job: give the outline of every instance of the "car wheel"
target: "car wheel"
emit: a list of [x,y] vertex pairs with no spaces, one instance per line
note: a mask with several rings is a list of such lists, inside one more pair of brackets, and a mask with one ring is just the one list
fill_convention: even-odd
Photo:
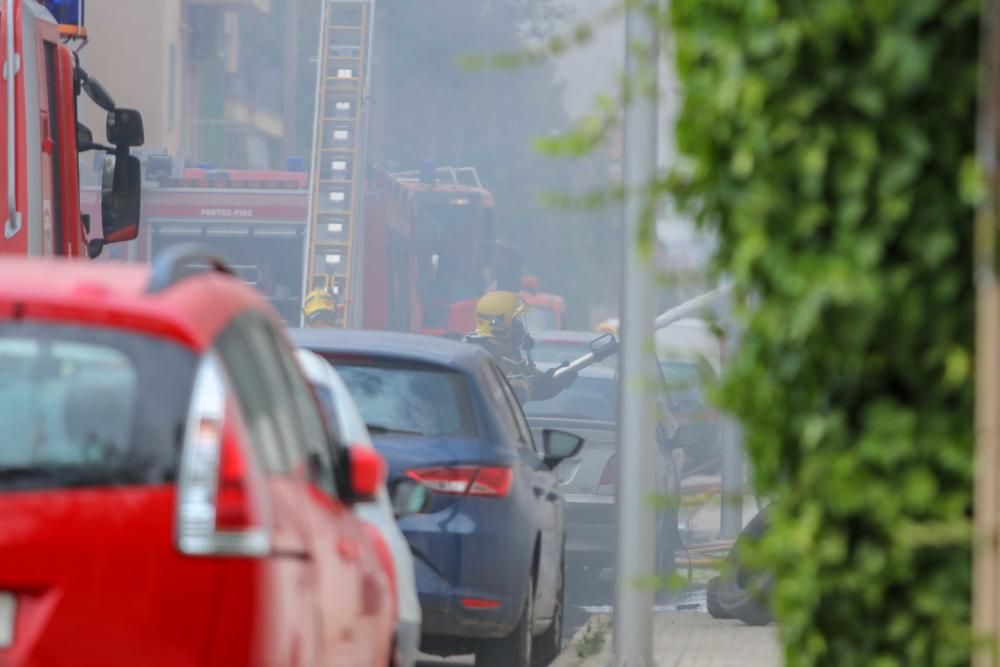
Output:
[[547,667],[561,654],[562,644],[564,605],[565,564],[560,571],[560,578],[556,595],[556,600],[553,619],[548,629],[533,640],[532,667]]
[[529,577],[526,598],[518,624],[511,634],[503,638],[483,641],[476,654],[476,667],[532,667],[533,624],[535,589],[533,580]]
[[720,577],[714,577],[707,582],[706,593],[707,610],[712,617],[718,619],[729,619],[734,618],[721,605],[718,598],[718,594],[720,581]]
[[717,601],[722,610],[730,616],[750,625],[766,625],[772,622],[773,618],[769,608],[770,593],[773,585],[773,576],[771,572],[754,570],[741,561],[740,552],[745,544],[759,539],[767,529],[768,515],[766,507],[749,522],[731,549],[727,557],[726,567],[718,582]]

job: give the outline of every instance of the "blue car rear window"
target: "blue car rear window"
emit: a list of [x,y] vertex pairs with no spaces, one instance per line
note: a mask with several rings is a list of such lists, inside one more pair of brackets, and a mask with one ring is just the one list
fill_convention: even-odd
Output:
[[471,437],[476,435],[475,422],[465,378],[459,373],[441,369],[388,364],[361,365],[339,363],[333,358],[334,364],[351,393],[364,420],[375,438],[387,434],[438,436]]

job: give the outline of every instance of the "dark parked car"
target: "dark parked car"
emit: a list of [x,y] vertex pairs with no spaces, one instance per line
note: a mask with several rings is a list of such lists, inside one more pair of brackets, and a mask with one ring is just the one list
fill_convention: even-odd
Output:
[[403,518],[399,523],[414,552],[417,586],[423,612],[423,651],[440,655],[476,653],[479,666],[524,667],[531,664],[548,664],[561,649],[565,507],[553,469],[563,460],[578,455],[583,440],[565,432],[543,431],[536,442],[519,404],[495,361],[478,347],[442,339],[394,333],[319,329],[292,331],[294,341],[331,361],[351,391],[378,449],[388,461],[391,480],[407,476],[422,482],[436,493],[430,513]]

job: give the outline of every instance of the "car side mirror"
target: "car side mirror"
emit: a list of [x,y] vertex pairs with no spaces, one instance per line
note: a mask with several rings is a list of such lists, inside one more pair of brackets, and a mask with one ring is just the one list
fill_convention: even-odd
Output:
[[77,73],[83,90],[93,102],[106,111],[111,112],[115,109],[116,105],[114,99],[108,91],[97,79],[90,76],[81,68],[77,67]]
[[357,445],[352,445],[345,448],[346,458],[346,467],[349,496],[349,502],[366,502],[374,500],[378,490],[384,483],[386,475],[386,465],[384,460],[378,452],[371,448]]
[[85,125],[77,121],[76,128],[76,139],[78,151],[82,151],[89,150],[93,145],[94,141],[92,131]]
[[133,109],[117,108],[107,113],[106,130],[108,142],[121,149],[142,146],[144,142],[144,128],[141,113]]
[[590,352],[594,355],[596,361],[600,361],[609,357],[617,352],[619,348],[619,343],[615,336],[610,333],[606,333],[596,338],[589,343]]
[[578,455],[584,444],[584,438],[569,432],[552,429],[544,429],[542,434],[544,461],[549,468],[553,468],[566,459]]
[[105,156],[102,182],[102,191],[101,208],[104,243],[114,243],[134,240],[138,236],[140,217],[141,177],[141,165],[138,158],[130,155],[113,155],[109,154]]
[[395,516],[399,518],[428,512],[432,504],[433,498],[432,493],[425,485],[414,479],[404,477],[395,481],[389,491],[392,505]]

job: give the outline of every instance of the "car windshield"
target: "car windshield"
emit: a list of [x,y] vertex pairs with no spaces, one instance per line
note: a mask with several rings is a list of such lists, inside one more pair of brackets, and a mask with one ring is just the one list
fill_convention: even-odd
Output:
[[467,437],[475,435],[475,421],[468,395],[468,388],[462,375],[456,372],[441,369],[390,364],[362,365],[338,363],[334,358],[333,363],[350,392],[374,439],[389,434],[432,436]]
[[194,354],[172,343],[111,329],[68,327],[23,323],[0,325],[0,429],[4,434],[4,444],[0,451],[0,491],[23,489],[169,482],[174,479],[196,360]]
[[569,387],[554,397],[544,401],[527,402],[522,406],[527,417],[556,417],[607,422],[617,422],[617,406],[616,383],[612,378],[608,379],[580,377]]

